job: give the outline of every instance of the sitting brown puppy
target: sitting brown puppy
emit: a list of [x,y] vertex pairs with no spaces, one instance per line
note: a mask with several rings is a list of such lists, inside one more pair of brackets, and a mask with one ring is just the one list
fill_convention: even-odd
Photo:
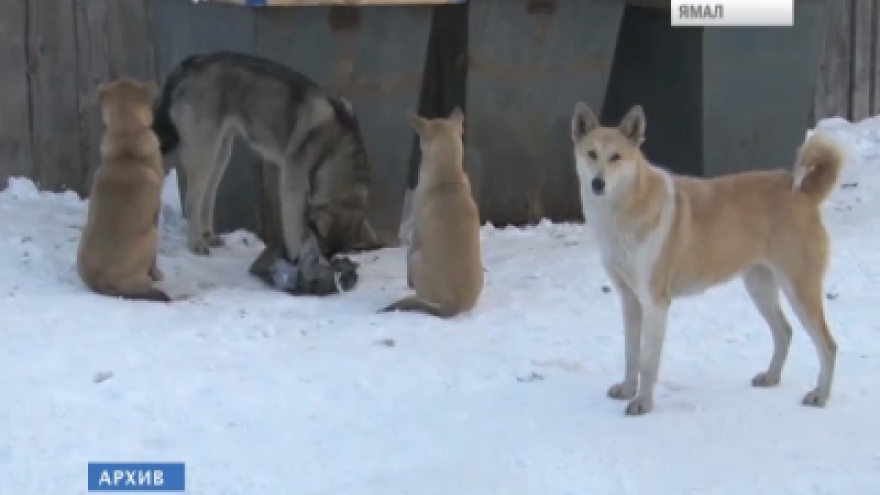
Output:
[[89,198],[87,223],[83,230],[77,253],[77,269],[82,280],[90,289],[100,294],[136,300],[168,302],[172,299],[164,292],[153,286],[153,282],[162,280],[163,276],[157,265],[158,222],[161,203],[160,196],[165,174],[158,140],[151,128],[153,119],[152,104],[155,85],[126,79],[98,86],[97,92],[102,119],[106,129],[100,147],[101,162],[95,174]]

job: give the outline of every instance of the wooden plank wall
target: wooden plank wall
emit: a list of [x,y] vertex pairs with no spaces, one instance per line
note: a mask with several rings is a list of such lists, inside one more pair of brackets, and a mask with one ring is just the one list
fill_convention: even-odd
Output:
[[[96,163],[100,127],[95,104],[94,90],[98,83],[125,76],[157,80],[157,74],[150,18],[150,0],[0,0],[0,114],[4,118],[0,130],[0,188],[4,188],[9,176],[25,176],[34,179],[45,190],[71,189],[85,195]],[[824,59],[816,84],[814,119],[837,116],[853,120],[880,113],[880,3],[876,0],[829,0],[829,23],[826,35]]]
[[829,20],[826,32],[824,59],[817,80],[814,114],[814,120],[835,116],[857,120],[880,113],[880,64],[878,60],[878,44],[880,40],[880,3],[876,0],[828,0]]
[[85,195],[96,164],[100,127],[95,98],[95,88],[99,83],[126,76],[156,81],[153,47],[147,0],[0,0],[0,66],[3,70],[0,80],[0,112],[5,122],[0,128],[0,187],[5,187],[8,177],[23,175],[34,179],[41,189],[58,191],[70,189]]

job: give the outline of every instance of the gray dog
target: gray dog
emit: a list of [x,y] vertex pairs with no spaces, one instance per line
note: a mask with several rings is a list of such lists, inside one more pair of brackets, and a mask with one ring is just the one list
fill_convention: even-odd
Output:
[[[156,107],[154,129],[160,140],[163,155],[179,149],[179,164],[187,184],[184,202],[189,225],[188,248],[196,254],[207,255],[211,247],[222,246],[222,239],[214,234],[214,206],[218,186],[229,161],[236,134],[262,159],[278,167],[281,231],[284,248],[300,266],[317,266],[321,254],[331,258],[333,253],[320,253],[305,246],[326,244],[312,236],[321,235],[340,239],[336,224],[342,225],[344,232],[360,237],[337,240],[334,252],[347,252],[348,248],[381,247],[365,215],[368,208],[369,165],[357,118],[350,103],[285,65],[255,56],[231,52],[217,52],[189,57],[176,66],[168,77]],[[308,223],[310,207],[331,213],[333,217],[323,222],[324,231],[310,229]],[[361,223],[359,228],[351,228],[352,218]]]

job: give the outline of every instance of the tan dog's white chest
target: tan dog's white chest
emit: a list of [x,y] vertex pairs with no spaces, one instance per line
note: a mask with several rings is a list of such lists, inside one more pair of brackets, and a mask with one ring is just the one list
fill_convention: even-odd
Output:
[[669,190],[668,200],[664,205],[657,225],[645,235],[637,219],[620,219],[613,204],[601,197],[597,198],[588,191],[582,189],[581,196],[585,207],[591,214],[588,222],[592,229],[598,245],[603,266],[609,274],[619,277],[638,295],[648,297],[650,280],[670,232],[674,217],[674,197],[671,181],[667,182]]
[[630,229],[622,229],[616,225],[617,221],[612,214],[605,212],[599,213],[592,209],[593,213],[590,224],[594,233],[599,248],[602,264],[608,273],[620,278],[637,293],[647,292],[648,288],[648,282],[653,266],[659,255],[659,249],[651,238],[639,239]]

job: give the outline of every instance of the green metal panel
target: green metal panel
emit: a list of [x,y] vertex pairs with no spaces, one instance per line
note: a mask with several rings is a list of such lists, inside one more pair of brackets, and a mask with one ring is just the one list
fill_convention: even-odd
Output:
[[647,138],[642,148],[648,158],[677,172],[692,175],[702,175],[702,49],[702,33],[700,29],[671,27],[669,9],[663,9],[628,6],[625,11],[620,31],[609,88],[600,119],[605,125],[615,125],[634,104],[642,104],[647,118]]
[[569,129],[575,101],[582,100],[599,109],[606,93],[624,3],[618,0],[479,0],[470,2],[468,45],[469,52],[466,120],[468,169],[483,219],[499,224],[525,224],[548,218],[558,221],[582,218]]
[[800,0],[795,3],[794,28],[771,28],[703,29],[703,86],[704,172],[711,176],[752,169],[771,169],[791,166],[798,146],[803,142],[813,102],[816,77],[820,70],[826,21],[826,0]]
[[617,122],[631,105],[638,103],[645,107],[647,118],[647,138],[643,148],[651,160],[679,173],[714,176],[747,170],[769,169],[791,166],[797,148],[803,141],[813,101],[815,80],[820,68],[826,20],[826,0],[801,0],[795,3],[795,26],[791,28],[678,28],[669,26],[669,10],[627,6],[622,25],[611,83],[602,118],[605,123]]

